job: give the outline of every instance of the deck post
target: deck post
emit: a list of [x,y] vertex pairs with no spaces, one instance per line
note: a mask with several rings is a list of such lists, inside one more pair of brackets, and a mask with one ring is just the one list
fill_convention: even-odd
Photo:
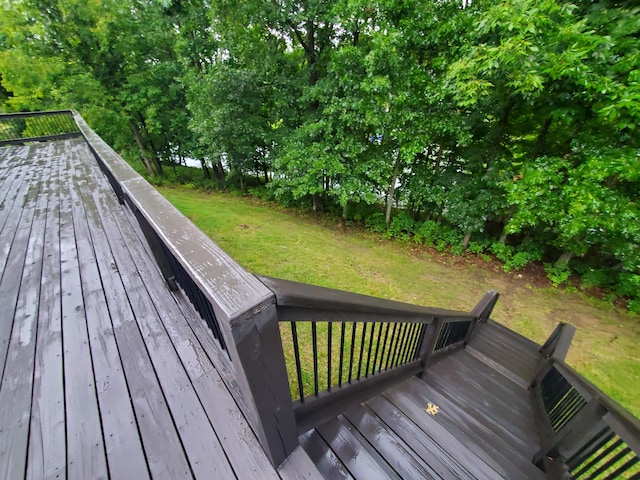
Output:
[[429,366],[433,352],[435,343],[445,321],[441,318],[437,317],[424,328],[424,332],[419,354],[424,370]]
[[479,323],[486,323],[490,316],[499,298],[500,294],[494,290],[489,290],[472,310],[471,315],[477,318]]
[[298,445],[297,430],[279,329],[275,300],[275,295],[242,314],[230,319],[223,330],[230,358],[242,396],[248,408],[245,414],[249,417],[256,434],[266,453],[274,466],[279,466]]
[[576,330],[573,325],[562,322],[561,321],[549,338],[540,349],[545,359],[551,358],[564,361],[569,349]]
[[471,314],[474,318],[464,342],[465,346],[470,340],[475,331],[478,324],[487,322],[499,298],[499,293],[493,290],[489,290],[478,303],[471,312]]

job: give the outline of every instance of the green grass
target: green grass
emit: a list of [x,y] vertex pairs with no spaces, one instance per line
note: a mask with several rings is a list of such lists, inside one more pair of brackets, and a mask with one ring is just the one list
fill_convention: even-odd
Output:
[[469,311],[489,288],[502,293],[492,318],[542,344],[560,321],[576,325],[577,332],[567,361],[588,379],[640,418],[640,324],[638,317],[586,298],[582,295],[548,287],[536,287],[534,279],[522,274],[509,274],[480,267],[456,257],[437,255],[408,244],[383,240],[379,236],[341,225],[326,218],[283,208],[251,198],[184,188],[160,187],[160,192],[233,257],[248,270],[256,273],[429,306]]

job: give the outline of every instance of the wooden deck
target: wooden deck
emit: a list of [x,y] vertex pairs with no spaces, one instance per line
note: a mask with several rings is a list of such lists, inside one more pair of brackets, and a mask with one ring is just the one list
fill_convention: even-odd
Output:
[[[432,366],[423,374],[353,407],[332,420],[300,436],[301,445],[278,470],[273,467],[223,380],[231,374],[212,335],[184,295],[169,291],[130,207],[121,205],[83,138],[0,148],[0,356],[2,379],[0,386],[0,478],[222,478],[365,478],[504,478],[508,479],[545,478],[530,460],[539,447],[527,387],[535,373],[540,356],[535,344],[492,322],[481,325],[469,345]],[[434,416],[424,410],[430,402],[439,408]]]
[[[547,477],[530,462],[539,447],[529,394],[526,388],[526,377],[533,374],[540,357],[533,343],[494,323],[479,325],[479,330],[466,349],[456,352],[440,361],[425,372],[422,379],[415,377],[349,410],[321,426],[300,436],[301,443],[326,479],[351,478],[371,479],[382,478],[479,479],[541,479]],[[488,357],[497,349],[490,349],[488,338],[502,339],[499,359]],[[439,407],[433,416],[426,411],[430,403]]]
[[121,206],[83,138],[0,148],[0,361],[3,369],[0,390],[0,478],[142,479],[147,478],[316,478],[319,473],[300,447],[279,469],[273,468],[217,370],[215,341],[186,298],[169,290],[128,207]]

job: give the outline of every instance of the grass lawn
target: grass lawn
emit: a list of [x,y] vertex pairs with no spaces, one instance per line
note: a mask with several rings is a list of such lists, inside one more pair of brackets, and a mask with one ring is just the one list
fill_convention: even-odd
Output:
[[575,324],[577,331],[567,362],[601,389],[640,418],[640,319],[606,304],[589,299],[580,294],[538,285],[540,280],[518,272],[510,274],[483,267],[456,257],[434,253],[414,245],[388,241],[358,229],[345,227],[325,218],[282,208],[250,198],[175,187],[162,187],[158,190],[208,235],[248,270],[256,273],[429,306],[469,311],[490,288],[502,293],[492,318],[541,344],[560,321]]

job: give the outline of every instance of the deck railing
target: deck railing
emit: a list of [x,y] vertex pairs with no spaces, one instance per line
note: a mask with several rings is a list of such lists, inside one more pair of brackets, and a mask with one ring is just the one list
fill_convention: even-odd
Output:
[[23,144],[36,141],[44,141],[67,138],[75,136],[80,136],[80,131],[74,119],[72,112],[68,110],[62,111],[0,114],[0,145],[17,144]]
[[473,313],[429,308],[294,282],[264,277],[259,277],[276,295],[278,317],[298,431],[303,432],[344,410],[348,404],[356,403],[378,393],[404,378],[421,373],[428,363],[447,353],[463,347],[477,322],[487,318],[498,294],[490,291]]
[[286,375],[284,356],[280,346],[274,294],[254,276],[247,272],[179,212],[120,157],[90,128],[79,115],[75,113],[75,119],[94,156],[109,180],[117,196],[136,218],[169,288],[178,295],[184,294],[210,328],[213,337],[217,339],[219,349],[214,360],[220,374],[274,466],[279,465],[298,445],[296,429]]
[[[220,348],[219,371],[273,464],[278,466],[298,445],[297,434],[343,411],[347,406],[382,391],[402,379],[419,373],[440,358],[465,346],[478,323],[487,320],[499,296],[490,291],[470,313],[428,308],[249,274],[180,213],[91,130],[77,113],[73,113],[76,124],[68,125],[69,111],[0,116],[3,143],[21,143],[74,136],[80,130],[122,204],[129,205],[170,288],[183,292],[208,325]],[[539,418],[541,448],[533,460],[553,478],[640,478],[640,422],[562,362],[574,330],[570,325],[561,325],[540,350],[545,359],[531,387],[533,404]]]
[[549,479],[640,478],[640,421],[622,408],[562,361],[552,357],[532,385],[533,403],[538,415],[542,448],[533,459],[534,463],[545,470]]

